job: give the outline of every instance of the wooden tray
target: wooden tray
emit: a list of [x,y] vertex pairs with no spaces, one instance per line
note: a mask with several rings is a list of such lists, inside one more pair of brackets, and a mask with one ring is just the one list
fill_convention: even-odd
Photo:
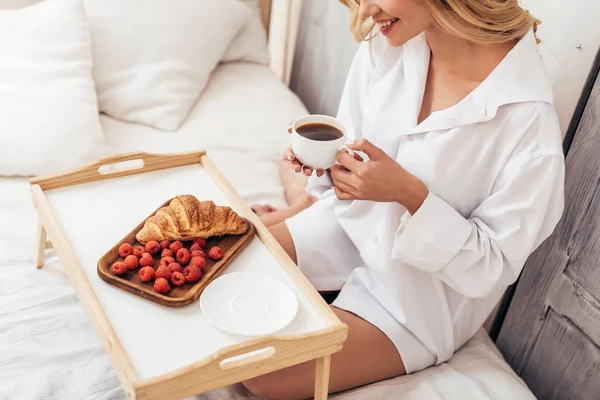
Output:
[[[36,260],[38,268],[43,266],[45,249],[54,248],[75,291],[129,399],[179,399],[241,381],[304,362],[316,360],[315,400],[327,399],[331,354],[340,350],[349,330],[339,319],[206,154],[201,152],[162,155],[141,153],[124,154],[106,158],[76,170],[58,175],[31,179],[31,191],[39,219],[37,235]],[[155,206],[146,200],[158,192],[154,185],[164,188],[166,198],[188,189],[197,197],[201,197],[209,187],[218,203],[230,205],[256,228],[255,239],[228,265],[232,270],[267,271],[286,282],[298,297],[300,310],[296,322],[278,334],[249,339],[225,334],[206,321],[199,308],[192,305],[176,308],[159,307],[141,298],[132,298],[124,291],[114,289],[98,277],[97,261],[114,242],[113,237],[122,237],[128,230],[126,224],[134,225],[145,217],[134,196],[144,198],[144,209],[152,210]],[[113,199],[115,195],[121,196],[121,208],[133,211],[117,223],[106,225],[102,216],[115,212],[104,198]],[[157,341],[175,344],[166,352],[147,352]],[[92,222],[101,228],[90,234],[88,224]],[[185,343],[185,348],[177,348],[176,343]],[[189,181],[198,182],[196,186],[189,187]]]
[[[171,307],[179,307],[187,305],[197,300],[206,286],[223,272],[226,267],[251,241],[255,234],[255,227],[249,220],[245,219],[248,224],[248,231],[241,235],[226,235],[222,237],[213,237],[206,240],[206,253],[212,246],[219,246],[223,251],[223,258],[216,262],[206,256],[206,268],[201,279],[193,284],[187,283],[180,287],[172,286],[168,293],[162,294],[155,292],[153,288],[153,281],[143,282],[139,276],[139,267],[120,276],[113,274],[110,269],[114,262],[123,261],[123,258],[119,256],[119,247],[126,242],[134,247],[141,244],[136,239],[137,233],[144,227],[145,219],[138,226],[112,248],[98,261],[97,270],[99,277],[106,282],[124,290],[159,304]],[[154,256],[155,263],[154,268],[159,267],[160,257]],[[169,199],[158,208],[165,207],[173,199]],[[185,241],[183,246],[189,249],[191,242]],[[156,214],[157,209],[148,218]]]

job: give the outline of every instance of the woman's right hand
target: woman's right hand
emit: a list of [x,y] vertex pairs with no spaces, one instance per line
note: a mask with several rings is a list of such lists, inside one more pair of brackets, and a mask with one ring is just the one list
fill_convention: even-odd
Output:
[[[296,158],[293,151],[291,146],[284,151],[284,159],[290,162],[294,171],[298,173],[303,172],[305,176],[311,176],[314,170],[308,167],[304,167]],[[325,172],[324,170],[317,170],[315,174],[319,177],[323,176]],[[292,132],[292,126],[293,120],[288,129],[288,133],[291,134]]]

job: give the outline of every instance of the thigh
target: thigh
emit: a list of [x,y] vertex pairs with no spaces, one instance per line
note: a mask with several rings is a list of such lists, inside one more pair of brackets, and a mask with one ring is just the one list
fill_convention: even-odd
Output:
[[294,242],[292,237],[284,221],[277,224],[270,227],[269,230],[278,242],[294,262],[297,263],[297,257]]
[[[384,333],[363,319],[349,312],[333,307],[334,311],[343,323],[347,324],[349,328],[349,334],[342,350],[332,356],[329,393],[337,392],[405,374],[405,369],[397,349]],[[301,399],[312,398],[314,393],[316,362],[312,361],[281,370],[243,382],[246,387],[256,395],[271,399]]]

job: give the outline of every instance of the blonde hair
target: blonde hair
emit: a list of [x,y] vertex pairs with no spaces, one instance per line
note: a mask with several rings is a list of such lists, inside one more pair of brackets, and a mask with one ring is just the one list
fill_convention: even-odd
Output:
[[[541,22],[518,4],[518,0],[418,0],[429,9],[438,28],[447,33],[479,44],[500,44],[524,37],[532,29],[537,33],[537,27]],[[359,12],[360,0],[340,0],[340,2],[351,9],[351,30],[357,41],[368,40],[372,38],[372,31],[374,24],[360,17]]]

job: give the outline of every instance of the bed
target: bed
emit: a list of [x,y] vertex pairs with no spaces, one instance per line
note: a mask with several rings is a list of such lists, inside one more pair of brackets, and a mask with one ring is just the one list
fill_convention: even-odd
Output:
[[[24,178],[0,178],[0,399],[124,399],[125,395],[106,356],[62,270],[60,261],[52,250],[48,252],[44,269],[38,270],[32,265],[37,220],[30,198],[28,180]],[[289,121],[307,112],[301,101],[288,89],[301,1],[262,1],[263,18],[270,29],[271,66],[239,62],[222,64],[213,73],[208,87],[196,103],[189,117],[177,132],[165,132],[141,125],[127,123],[102,115],[101,120],[104,133],[114,153],[134,151],[159,152],[175,152],[206,148],[218,166],[248,203],[268,203],[276,207],[285,206],[282,187],[277,174],[277,165],[288,138],[284,131]],[[448,362],[412,375],[384,381],[333,396],[340,399],[440,399],[447,400],[512,399],[517,400],[535,398],[524,382],[512,370],[483,329]],[[196,399],[210,400],[255,398],[238,384],[195,396]]]

